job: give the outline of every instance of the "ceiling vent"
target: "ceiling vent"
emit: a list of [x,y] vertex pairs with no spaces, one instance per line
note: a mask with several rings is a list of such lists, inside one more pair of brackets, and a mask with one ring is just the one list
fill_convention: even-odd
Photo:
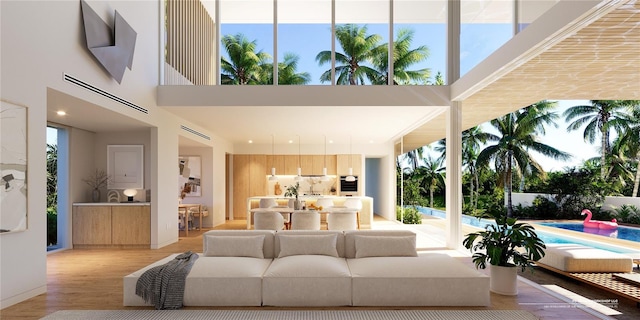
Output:
[[79,79],[68,74],[64,73],[64,80],[68,82],[76,85],[93,92],[107,98],[117,102],[135,110],[145,114],[149,113],[148,109],[139,106],[133,103],[119,97],[85,82]]
[[190,128],[183,125],[181,125],[181,129],[198,136],[207,140],[211,140],[210,137],[202,133]]

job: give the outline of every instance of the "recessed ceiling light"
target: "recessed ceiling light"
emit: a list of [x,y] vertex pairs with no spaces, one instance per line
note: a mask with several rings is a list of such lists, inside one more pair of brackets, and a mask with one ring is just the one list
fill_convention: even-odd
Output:
[[57,111],[57,115],[62,116],[66,115],[66,112],[61,110],[59,111]]
[[288,143],[292,144],[293,142],[293,140],[289,140]]
[[370,140],[369,143],[372,144],[375,142],[372,140]]
[[251,144],[254,142],[252,140],[248,140],[248,143]]
[[331,140],[327,141],[331,144],[334,143],[333,140]]

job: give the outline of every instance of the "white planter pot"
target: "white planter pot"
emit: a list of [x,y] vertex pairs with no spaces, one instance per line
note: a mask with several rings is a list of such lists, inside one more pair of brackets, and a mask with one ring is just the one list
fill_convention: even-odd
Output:
[[490,265],[490,291],[496,293],[503,295],[518,295],[517,283],[517,267],[506,267]]

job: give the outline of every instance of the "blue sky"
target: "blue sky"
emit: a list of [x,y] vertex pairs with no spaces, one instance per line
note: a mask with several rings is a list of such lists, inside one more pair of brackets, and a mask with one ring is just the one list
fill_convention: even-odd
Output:
[[[319,67],[315,60],[316,55],[320,52],[326,50],[331,50],[331,36],[329,24],[279,24],[278,29],[278,54],[280,61],[286,52],[296,53],[300,58],[298,72],[306,71],[310,73],[312,82],[309,84],[321,84],[319,78],[322,73],[330,68],[329,63]],[[493,52],[511,37],[511,25],[499,24],[475,24],[473,25],[463,25],[461,29],[461,74],[465,73]],[[430,56],[426,61],[416,65],[411,69],[431,68],[432,79],[439,70],[446,77],[446,26],[442,24],[396,24],[394,28],[395,32],[402,28],[411,28],[414,32],[414,37],[412,49],[424,44],[429,48]],[[257,51],[263,51],[273,56],[273,26],[269,24],[222,24],[221,29],[221,35],[234,35],[238,33],[244,34],[249,41],[256,40],[257,44]],[[382,43],[388,43],[388,24],[366,24],[368,33],[382,35]],[[339,52],[344,52],[337,43],[335,48]],[[228,57],[223,48],[220,55]]]

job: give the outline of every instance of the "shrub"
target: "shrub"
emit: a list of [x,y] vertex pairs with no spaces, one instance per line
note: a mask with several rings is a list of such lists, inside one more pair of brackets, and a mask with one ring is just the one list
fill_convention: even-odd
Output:
[[405,207],[404,210],[399,206],[397,206],[396,211],[396,216],[398,221],[403,221],[404,224],[421,224],[422,222],[422,215],[418,210],[416,207]]
[[640,208],[633,205],[623,205],[619,208],[615,208],[615,213],[611,214],[620,222],[628,223],[633,224],[640,224]]
[[57,238],[57,214],[54,209],[53,211],[51,208],[47,209],[47,246],[50,246],[55,245],[58,243]]

